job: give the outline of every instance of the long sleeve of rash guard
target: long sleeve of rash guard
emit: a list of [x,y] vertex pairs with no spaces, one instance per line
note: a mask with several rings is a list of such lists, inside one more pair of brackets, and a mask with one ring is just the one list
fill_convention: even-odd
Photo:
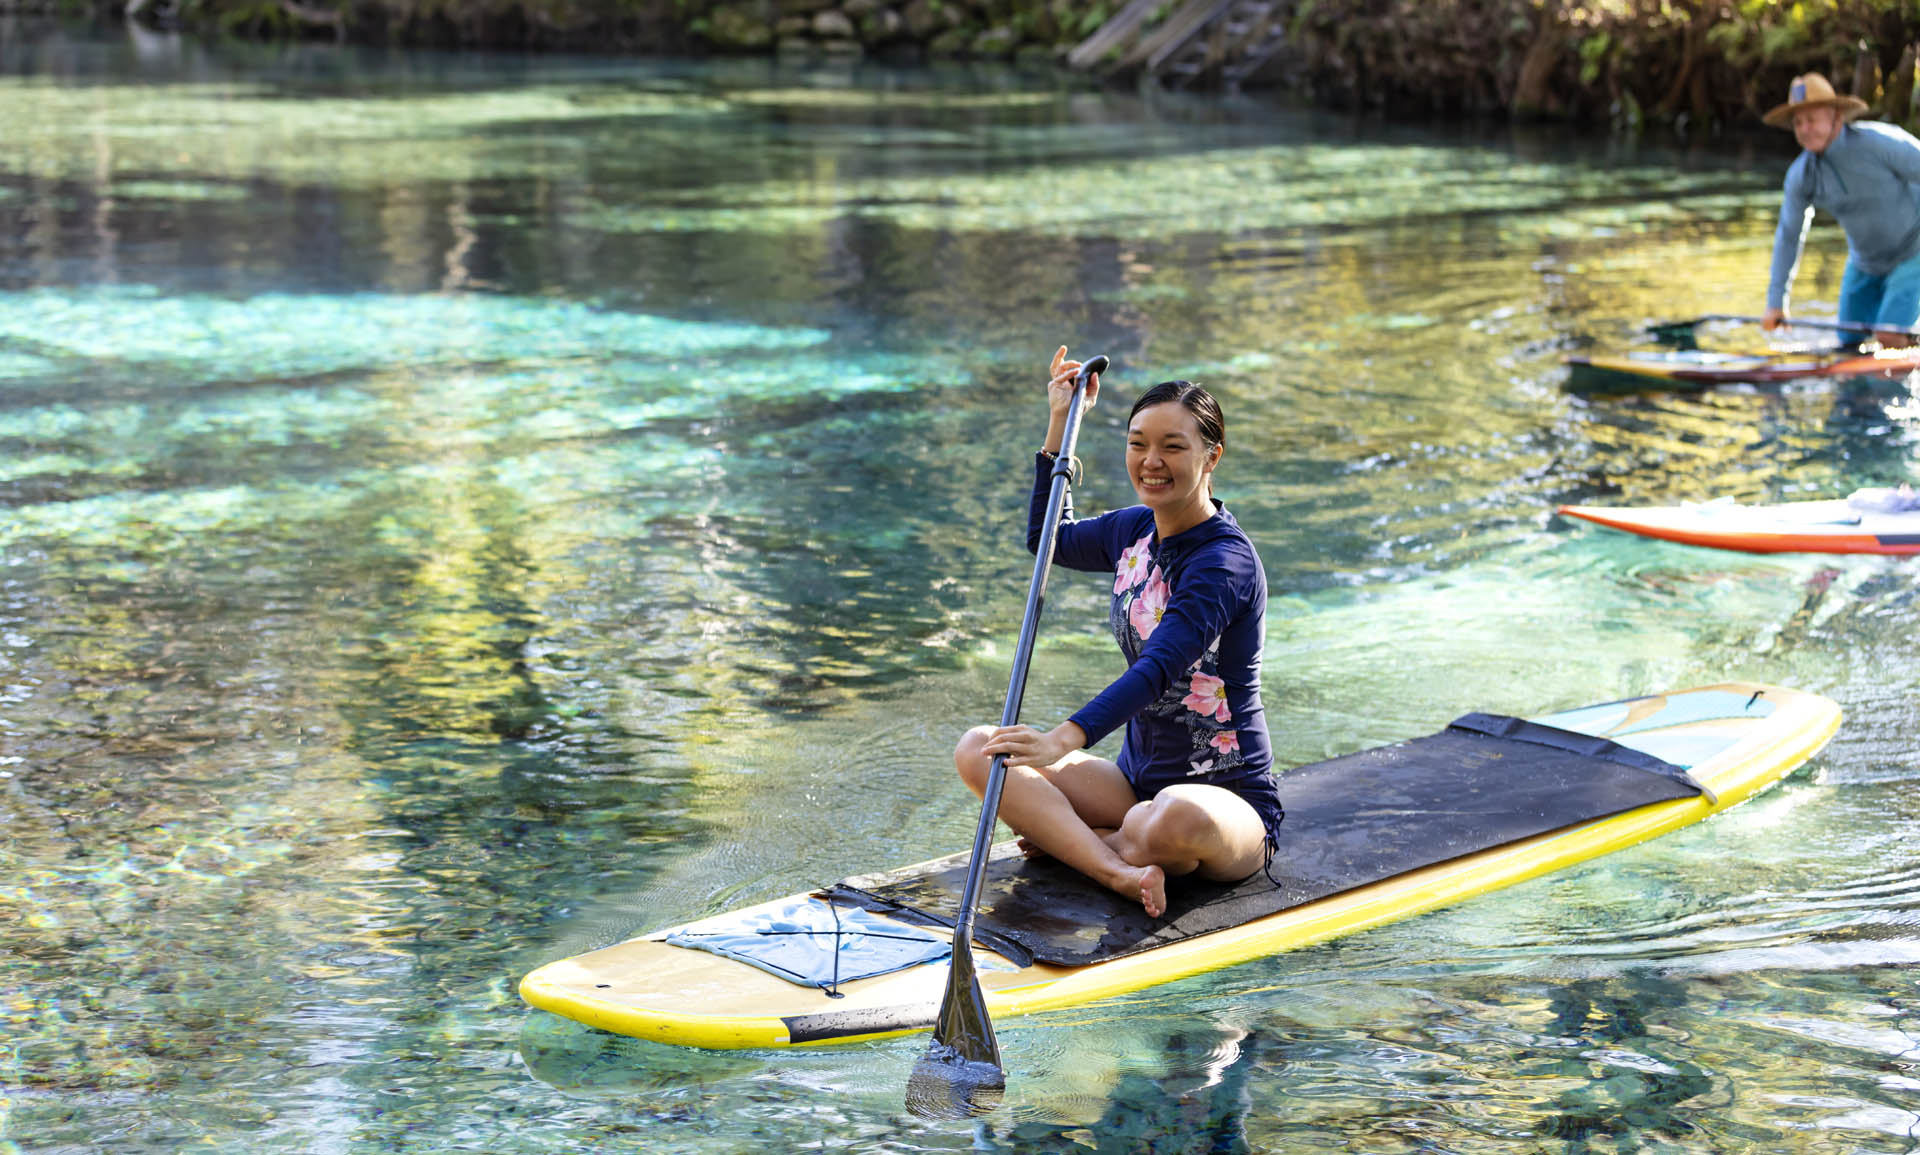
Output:
[[1126,671],[1070,718],[1086,733],[1087,745],[1092,745],[1151,706],[1182,678],[1189,677],[1197,662],[1224,632],[1246,601],[1245,586],[1252,572],[1250,551],[1202,547],[1219,556],[1193,559],[1198,563],[1185,566],[1161,620]]

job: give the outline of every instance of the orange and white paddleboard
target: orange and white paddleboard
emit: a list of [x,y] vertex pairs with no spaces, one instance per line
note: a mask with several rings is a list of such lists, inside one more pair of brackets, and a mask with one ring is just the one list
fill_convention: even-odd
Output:
[[1886,513],[1857,508],[1844,499],[1745,506],[1728,500],[1663,507],[1612,508],[1572,505],[1559,506],[1557,513],[1634,534],[1698,546],[1757,553],[1853,553],[1903,555],[1920,553],[1920,509]]
[[1791,352],[1728,352],[1694,349],[1627,352],[1613,355],[1571,356],[1564,359],[1570,368],[1569,387],[1577,391],[1605,391],[1621,388],[1696,388],[1745,383],[1764,384],[1823,378],[1867,377],[1894,380],[1920,370],[1920,345],[1867,351]]

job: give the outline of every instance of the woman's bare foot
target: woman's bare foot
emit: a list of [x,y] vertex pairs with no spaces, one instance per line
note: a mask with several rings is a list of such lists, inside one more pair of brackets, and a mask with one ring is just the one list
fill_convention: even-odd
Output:
[[1158,919],[1166,910],[1165,873],[1159,865],[1148,865],[1140,869],[1136,879],[1125,886],[1113,888],[1131,897],[1136,892],[1147,914]]

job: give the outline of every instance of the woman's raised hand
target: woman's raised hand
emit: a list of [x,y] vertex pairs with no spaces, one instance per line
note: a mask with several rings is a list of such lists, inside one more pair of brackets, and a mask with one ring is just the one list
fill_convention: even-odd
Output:
[[[1050,408],[1064,416],[1071,397],[1074,378],[1083,362],[1067,358],[1067,346],[1061,345],[1053,356],[1050,370],[1049,391]],[[1099,373],[1090,374],[1084,397],[1083,412],[1094,404],[1099,389]]]
[[[1053,356],[1048,386],[1050,422],[1044,448],[1049,452],[1058,452],[1063,438],[1065,421],[1072,398],[1074,379],[1083,362],[1067,358],[1067,346],[1061,345]],[[1086,390],[1083,395],[1082,413],[1091,408],[1097,397],[1099,386],[1099,373],[1089,374]]]

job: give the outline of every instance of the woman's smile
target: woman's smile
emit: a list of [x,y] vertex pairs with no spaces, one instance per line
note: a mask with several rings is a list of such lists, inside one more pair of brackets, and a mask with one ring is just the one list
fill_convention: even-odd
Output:
[[1195,526],[1213,515],[1209,477],[1221,450],[1204,439],[1193,415],[1181,404],[1165,403],[1150,406],[1134,414],[1128,429],[1127,464],[1130,479],[1142,503],[1153,509],[1162,537]]

